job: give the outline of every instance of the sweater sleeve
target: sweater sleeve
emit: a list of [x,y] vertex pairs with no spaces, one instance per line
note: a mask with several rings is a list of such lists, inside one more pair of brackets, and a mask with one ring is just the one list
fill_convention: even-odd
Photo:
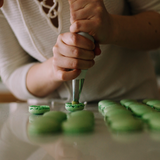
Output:
[[29,92],[26,87],[26,76],[28,71],[30,67],[36,63],[37,63],[34,58],[33,58],[27,53],[26,53],[20,45],[17,39],[9,25],[7,21],[0,10],[0,68],[1,76],[2,80],[4,83],[13,94],[18,98],[22,100],[33,99],[37,99],[37,97],[36,97],[29,93]]
[[141,12],[148,11],[155,11],[159,13],[160,13],[160,0],[127,0],[129,3],[131,7],[132,12],[133,14],[137,14]]

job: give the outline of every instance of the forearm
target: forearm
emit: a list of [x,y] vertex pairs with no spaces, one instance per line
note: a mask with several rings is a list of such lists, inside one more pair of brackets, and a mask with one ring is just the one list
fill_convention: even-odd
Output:
[[146,50],[156,49],[156,48],[160,47],[160,14],[156,13],[157,12],[147,11],[149,12],[144,12],[136,15],[130,16],[111,15],[112,19],[112,34],[110,37],[109,43],[110,43],[124,47],[131,48],[131,49]]
[[39,63],[34,65],[30,68],[28,72],[27,77],[26,83],[28,91],[35,96],[40,97],[44,97],[48,95],[58,88],[61,84],[63,82],[58,81],[54,81],[54,77],[53,72],[51,66],[51,59],[48,59],[48,60],[42,63]]

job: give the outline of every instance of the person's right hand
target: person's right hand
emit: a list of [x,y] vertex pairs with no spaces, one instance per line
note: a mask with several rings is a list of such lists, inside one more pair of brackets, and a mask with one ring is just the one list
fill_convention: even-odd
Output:
[[66,81],[71,80],[77,77],[81,72],[81,70],[83,70],[88,69],[94,65],[94,58],[96,54],[94,51],[94,49],[96,50],[95,44],[93,42],[86,38],[82,36],[75,33],[67,32],[68,33],[63,33],[58,36],[57,41],[54,47],[53,48],[53,56],[52,60],[53,68],[54,80],[57,81]]

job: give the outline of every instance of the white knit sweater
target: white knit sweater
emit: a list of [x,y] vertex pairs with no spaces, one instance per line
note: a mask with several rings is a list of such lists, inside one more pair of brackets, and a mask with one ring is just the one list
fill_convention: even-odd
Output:
[[[31,66],[38,61],[43,62],[52,56],[53,56],[52,49],[57,39],[58,33],[69,32],[70,20],[69,5],[67,0],[54,0],[54,4],[58,4],[58,7],[54,6],[50,6],[45,3],[45,0],[41,0],[41,5],[39,0],[5,0],[0,12],[0,69],[2,78],[7,87],[19,98],[24,100],[37,98],[30,94],[26,87],[26,74]],[[157,85],[152,64],[148,54],[143,52],[124,48],[112,45],[101,45],[102,54],[95,58],[96,63],[92,68],[88,70],[83,90],[81,96],[81,101],[93,101],[103,99],[111,99],[118,100],[124,98],[132,98],[137,99],[158,97]],[[105,5],[109,13],[123,15],[129,13],[126,1],[129,3],[132,9],[132,13],[134,14],[148,10],[152,10],[160,12],[160,0],[155,0],[104,0]],[[46,98],[60,99],[64,98],[71,99],[71,81],[62,84],[54,93]],[[51,18],[57,18],[58,27],[51,22]],[[43,11],[43,7],[49,10],[49,14],[47,14]]]

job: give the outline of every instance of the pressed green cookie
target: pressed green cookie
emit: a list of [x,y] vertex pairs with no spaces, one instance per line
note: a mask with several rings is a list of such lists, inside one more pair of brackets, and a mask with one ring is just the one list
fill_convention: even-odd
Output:
[[29,106],[29,111],[31,114],[40,115],[45,113],[46,112],[50,111],[50,107],[47,105],[33,105]]
[[84,108],[84,104],[83,103],[75,104],[70,103],[66,103],[65,106],[66,110],[70,111],[71,112],[78,111],[79,110],[83,110]]

